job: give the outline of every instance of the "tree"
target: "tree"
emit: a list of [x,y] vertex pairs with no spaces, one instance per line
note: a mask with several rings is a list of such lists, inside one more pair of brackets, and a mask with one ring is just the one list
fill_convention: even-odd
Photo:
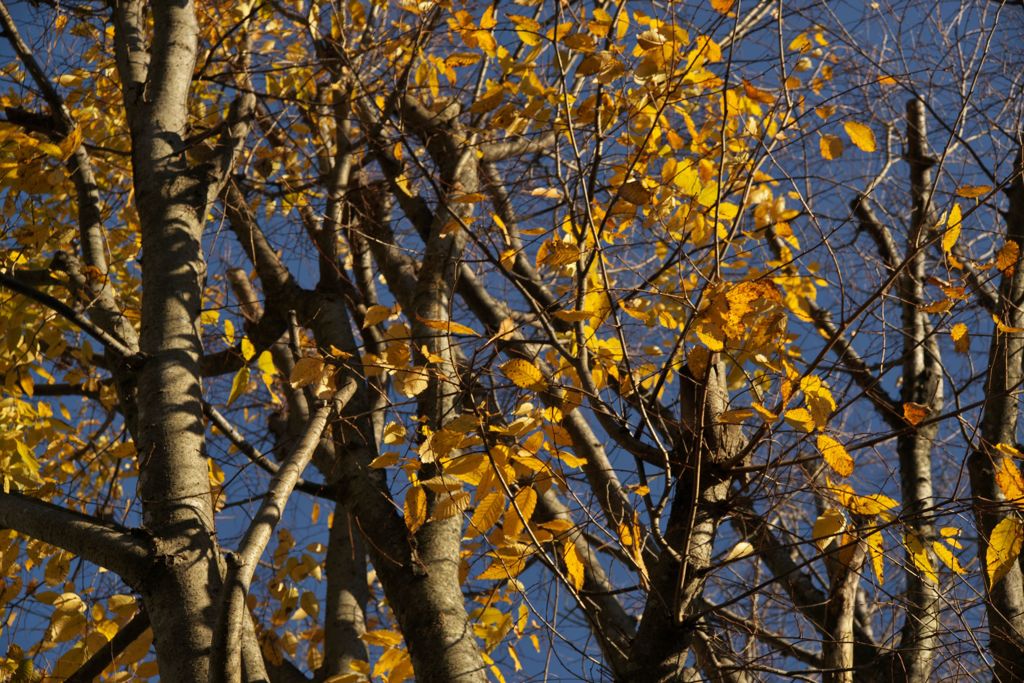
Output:
[[4,207],[0,521],[8,654],[2,665],[15,681],[159,678],[168,681],[473,681],[555,675],[628,681],[803,679],[924,681],[965,676],[1024,681],[1023,481],[1016,425],[1024,348],[1024,270],[1019,265],[1024,226],[1020,97],[1012,34],[1020,10],[1000,4],[903,8],[901,24],[872,5],[861,19],[823,5],[714,0],[705,6],[611,3],[219,2],[116,0],[109,4],[0,6],[9,59],[0,129],[0,184]]

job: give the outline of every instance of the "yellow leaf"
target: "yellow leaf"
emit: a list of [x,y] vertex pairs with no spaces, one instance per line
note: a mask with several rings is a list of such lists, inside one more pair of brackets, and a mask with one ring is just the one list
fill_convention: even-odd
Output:
[[883,568],[884,570],[883,538],[880,532],[875,532],[868,535],[866,538],[867,547],[871,558],[873,568],[877,577],[879,585],[884,585]]
[[373,305],[368,308],[365,314],[362,327],[364,328],[376,325],[390,318],[393,314],[392,308],[380,305]]
[[575,544],[571,539],[567,539],[563,544],[563,558],[569,580],[574,589],[578,591],[582,589],[584,583],[585,573],[582,558]]
[[1014,327],[1005,324],[996,314],[992,314],[992,318],[999,332],[1006,334],[1015,334],[1024,332],[1024,328]]
[[912,426],[916,426],[931,414],[931,409],[926,405],[913,402],[903,403],[903,414],[905,421]]
[[255,354],[255,349],[252,343],[247,337],[243,337],[241,341],[241,351],[243,359],[247,362],[252,359]]
[[387,445],[395,444],[404,441],[407,432],[405,427],[399,423],[395,422],[390,422],[384,427],[382,437],[382,442]]
[[243,366],[236,374],[233,379],[231,391],[226,404],[230,405],[246,391],[248,387],[250,379],[250,371],[248,366]]
[[711,7],[716,11],[724,15],[728,15],[736,0],[710,0]]
[[429,387],[429,374],[424,366],[416,366],[406,370],[399,370],[394,376],[396,390],[403,396],[411,398],[417,396]]
[[848,453],[843,445],[837,441],[826,435],[822,434],[817,437],[816,444],[818,448],[827,464],[838,474],[843,477],[849,476],[854,471],[854,463],[852,458]]
[[876,149],[876,143],[874,134],[870,127],[860,123],[850,121],[844,124],[844,129],[853,144],[861,150],[865,152],[874,152]]
[[1012,445],[1003,443],[998,443],[995,447],[997,451],[1009,457],[1024,458],[1024,454],[1019,449]]
[[459,515],[467,509],[471,503],[471,497],[469,493],[465,491],[458,491],[454,493],[440,498],[431,515],[431,520],[441,520],[450,518]]
[[845,518],[841,511],[835,508],[827,508],[815,522],[812,529],[812,539],[822,552],[825,550],[845,528],[846,524]]
[[751,407],[762,419],[766,423],[773,423],[778,417],[776,414],[761,404],[762,403],[752,402]]
[[423,319],[417,315],[417,320],[422,324],[430,329],[438,330],[452,334],[456,334],[472,336],[480,336],[476,331],[469,327],[453,321],[433,320]]
[[986,185],[968,185],[959,186],[956,191],[956,195],[965,198],[977,198],[987,194],[993,190],[992,186]]
[[739,541],[736,545],[732,547],[728,553],[724,557],[722,561],[725,562],[731,562],[752,555],[755,550],[752,544],[747,541]]
[[1017,466],[1009,457],[1002,457],[1000,461],[998,468],[995,474],[996,482],[999,488],[1005,496],[1007,500],[1019,506],[1024,507],[1024,478]]
[[905,545],[912,559],[915,566],[922,576],[924,578],[932,583],[938,584],[937,575],[929,557],[926,548],[918,535],[912,532],[908,532],[905,536]]
[[950,527],[944,527],[940,529],[940,535],[944,538],[946,543],[952,547],[958,549],[964,548],[957,538],[961,532],[960,528]]
[[841,157],[844,148],[842,140],[838,136],[823,134],[819,141],[821,156],[827,160],[834,160]]
[[294,389],[301,388],[314,383],[319,383],[325,369],[325,364],[322,359],[314,357],[306,357],[298,360],[290,373],[289,382],[290,386]]
[[505,516],[504,522],[505,540],[514,540],[525,530],[524,521],[529,523],[537,502],[537,492],[531,485],[522,489],[515,495],[514,506],[510,507]]
[[300,605],[303,610],[308,615],[314,619],[318,617],[320,606],[319,602],[315,594],[310,591],[304,591],[300,599]]
[[535,365],[524,359],[512,359],[501,365],[500,369],[505,376],[517,386],[521,388],[532,388],[536,389],[543,388],[545,384],[543,374]]
[[382,469],[394,466],[399,462],[399,453],[392,451],[381,454],[374,459],[369,463],[369,467],[375,469]]
[[942,239],[942,248],[945,253],[949,254],[958,240],[961,231],[962,213],[958,204],[954,204],[947,220],[947,228]]
[[794,427],[806,432],[812,432],[815,428],[815,424],[809,411],[804,408],[796,408],[785,413],[784,417],[785,421]]
[[959,562],[956,557],[946,545],[938,541],[933,541],[933,551],[942,563],[957,574],[962,575],[966,573],[966,571]]
[[968,353],[970,342],[967,326],[963,323],[958,323],[953,326],[950,332],[951,337],[953,341],[955,350],[959,353],[964,354]]
[[1020,248],[1017,242],[1011,241],[1007,241],[996,255],[996,266],[1004,275],[1008,277],[1012,276],[1019,258],[1020,252]]
[[998,523],[993,529],[988,544],[986,555],[986,565],[990,588],[1003,579],[1016,562],[1024,542],[1024,524],[1015,516],[1011,515]]
[[414,533],[426,522],[427,514],[427,507],[426,494],[424,490],[421,486],[414,486],[407,493],[404,503],[404,509],[405,521],[410,533]]
[[898,507],[898,502],[886,496],[881,494],[872,494],[865,496],[854,494],[849,496],[845,503],[846,507],[856,514],[868,516],[878,515]]
[[479,502],[470,520],[465,536],[471,538],[485,534],[497,523],[504,511],[504,495],[497,491],[492,491]]

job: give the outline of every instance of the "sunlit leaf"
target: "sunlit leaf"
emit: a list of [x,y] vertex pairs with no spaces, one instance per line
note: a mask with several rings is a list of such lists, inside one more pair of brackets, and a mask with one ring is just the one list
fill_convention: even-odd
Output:
[[828,508],[821,514],[815,522],[812,529],[812,538],[820,550],[824,551],[846,527],[846,520],[841,511],[835,508]]
[[956,189],[957,196],[968,198],[977,198],[988,194],[993,190],[992,186],[986,185],[962,185]]
[[931,410],[927,405],[911,402],[903,403],[903,415],[906,422],[912,426],[916,426],[919,424],[931,414]]
[[853,144],[861,150],[865,152],[874,152],[876,149],[876,143],[874,134],[871,128],[858,122],[849,121],[844,123],[844,129]]
[[965,323],[957,323],[951,328],[950,335],[953,341],[955,350],[959,353],[964,354],[968,353],[970,346],[970,342],[968,328]]
[[583,586],[585,574],[583,560],[575,543],[570,539],[566,539],[562,547],[563,550],[562,555],[569,581],[575,590],[581,590]]
[[250,370],[248,366],[244,366],[238,370],[233,379],[231,390],[226,404],[230,405],[248,390],[250,378]]
[[410,533],[414,533],[427,521],[427,505],[426,494],[423,488],[419,486],[414,486],[407,492],[403,507],[406,525]]
[[942,248],[944,252],[948,254],[958,241],[961,232],[962,216],[961,210],[958,204],[954,204],[947,219],[947,228],[942,239]]
[[986,553],[986,563],[989,586],[994,586],[1001,581],[1016,563],[1024,540],[1024,523],[1013,514],[1000,521],[993,529],[990,536]]
[[848,453],[843,445],[837,441],[826,435],[822,434],[817,437],[816,444],[826,463],[838,474],[843,477],[849,476],[854,471],[854,463],[852,458]]
[[819,141],[821,156],[827,160],[834,160],[840,158],[843,152],[843,141],[837,136],[827,134],[823,134]]
[[503,374],[518,387],[535,389],[543,387],[544,383],[544,377],[542,372],[532,363],[523,359],[513,359],[506,362],[499,367]]
[[922,577],[934,584],[938,584],[938,578],[933,565],[928,555],[927,549],[919,535],[909,530],[905,535],[905,545],[912,560],[915,567]]

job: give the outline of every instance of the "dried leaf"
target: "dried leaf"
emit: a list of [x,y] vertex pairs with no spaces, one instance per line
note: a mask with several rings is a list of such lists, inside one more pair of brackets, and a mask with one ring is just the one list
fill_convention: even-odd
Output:
[[993,190],[992,186],[986,185],[968,185],[959,186],[956,191],[956,195],[965,198],[976,198],[981,197],[989,193]]
[[913,402],[903,403],[903,415],[906,422],[912,426],[916,426],[931,414],[931,409],[926,405]]

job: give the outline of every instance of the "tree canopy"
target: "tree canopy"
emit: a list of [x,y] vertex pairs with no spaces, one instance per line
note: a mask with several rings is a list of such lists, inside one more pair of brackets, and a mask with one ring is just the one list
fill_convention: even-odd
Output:
[[1017,423],[1024,366],[1024,147],[1021,102],[1024,12],[1012,2],[921,3],[514,1],[132,0],[0,3],[0,195],[4,216],[0,262],[0,599],[4,674],[17,681],[426,682],[541,680],[692,681],[1024,681],[1024,479]]

